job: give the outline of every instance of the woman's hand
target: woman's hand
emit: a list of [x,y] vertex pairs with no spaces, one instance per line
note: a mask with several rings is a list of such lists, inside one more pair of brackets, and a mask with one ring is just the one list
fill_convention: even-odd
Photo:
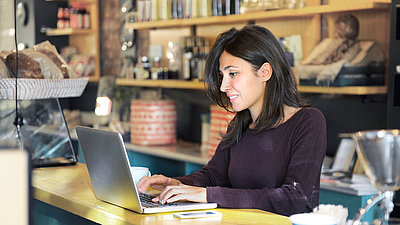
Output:
[[174,202],[182,200],[189,201],[206,203],[207,201],[206,192],[206,188],[192,186],[181,184],[177,186],[168,186],[162,191],[160,195],[151,200],[154,202],[160,201],[162,204]]
[[163,176],[164,175],[154,175],[150,177],[143,177],[137,184],[138,191],[142,193],[146,191],[150,187],[156,190],[162,191],[166,187],[170,185],[176,186],[181,184],[182,183],[178,180]]
[[160,175],[154,175],[150,177],[144,177],[139,181],[137,185],[138,191],[143,193],[150,187],[156,190],[162,191],[160,195],[152,199],[153,203],[159,201],[164,204],[164,203],[168,203],[183,200],[197,202],[207,202],[206,193],[206,188],[184,185],[178,180]]

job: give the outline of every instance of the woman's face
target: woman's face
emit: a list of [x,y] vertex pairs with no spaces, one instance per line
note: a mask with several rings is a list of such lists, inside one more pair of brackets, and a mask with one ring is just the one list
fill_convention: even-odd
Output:
[[222,76],[222,81],[220,91],[224,92],[230,100],[234,111],[238,112],[249,108],[253,121],[258,117],[261,112],[264,98],[264,93],[266,82],[270,77],[266,78],[263,74],[258,72],[263,69],[260,69],[256,73],[250,63],[238,57],[233,56],[224,51],[219,58],[219,62],[220,68],[219,67],[220,76]]

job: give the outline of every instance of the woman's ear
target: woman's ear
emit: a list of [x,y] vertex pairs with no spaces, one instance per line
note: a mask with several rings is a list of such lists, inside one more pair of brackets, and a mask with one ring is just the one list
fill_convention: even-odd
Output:
[[267,81],[271,78],[273,71],[271,65],[269,63],[265,62],[259,69],[257,72],[258,76],[263,80],[261,81]]

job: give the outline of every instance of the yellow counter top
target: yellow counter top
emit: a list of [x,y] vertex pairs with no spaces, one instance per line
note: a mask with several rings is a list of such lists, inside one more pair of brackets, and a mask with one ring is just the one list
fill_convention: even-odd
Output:
[[32,177],[33,195],[36,199],[100,224],[119,224],[155,225],[160,224],[164,225],[171,224],[205,224],[209,225],[220,224],[254,224],[277,225],[290,225],[291,223],[287,217],[255,209],[226,209],[218,208],[216,210],[222,213],[222,218],[179,219],[175,218],[171,213],[149,214],[139,214],[105,202],[96,199],[91,189],[91,182],[85,164],[78,163],[74,166],[39,168],[34,169],[32,173]]

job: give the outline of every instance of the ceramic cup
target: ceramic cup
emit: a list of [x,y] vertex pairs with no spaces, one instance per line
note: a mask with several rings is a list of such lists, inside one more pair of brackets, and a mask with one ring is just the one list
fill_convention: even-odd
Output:
[[148,168],[146,167],[131,167],[131,173],[134,179],[136,185],[139,182],[142,177],[147,176],[151,176],[151,174]]
[[339,221],[338,220],[338,219],[333,216],[320,214],[312,213],[303,213],[299,214],[295,214],[289,217],[289,218],[293,225],[337,225]]

